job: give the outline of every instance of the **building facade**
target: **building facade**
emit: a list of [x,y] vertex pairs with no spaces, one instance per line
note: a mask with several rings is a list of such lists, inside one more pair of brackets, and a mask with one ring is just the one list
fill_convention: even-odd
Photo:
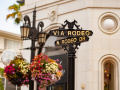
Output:
[[[64,24],[64,21],[67,20],[71,22],[75,19],[83,30],[92,30],[93,32],[93,36],[91,37],[90,38],[88,42],[82,43],[78,50],[77,49],[75,64],[75,90],[120,90],[120,46],[119,48],[120,42],[120,0],[68,0],[25,0],[25,5],[21,7],[21,11],[23,16],[28,15],[32,22],[32,18],[33,10],[36,5],[36,9],[37,13],[36,12],[37,24],[39,21],[43,21],[45,25],[44,27],[44,31],[48,33],[49,33],[50,30],[53,30],[61,26],[61,24]],[[44,48],[43,52],[52,57],[52,58],[56,58],[57,55],[62,55],[64,56],[66,52],[61,48],[55,47],[54,45],[54,41],[58,39],[57,37],[53,37],[51,36],[47,41]],[[23,57],[28,58],[26,59],[30,60],[30,51],[26,51],[24,52],[23,53]],[[31,46],[31,42],[29,41],[24,41],[23,43],[23,47],[27,47]],[[55,89],[56,85],[55,87],[52,86],[46,89],[51,90],[58,90],[60,89]],[[64,81],[63,87],[67,87],[65,85],[66,81]],[[22,87],[22,89],[26,89],[27,90],[27,87]],[[38,53],[38,51],[36,51],[36,56]],[[63,59],[67,59],[65,56]],[[58,82],[58,87],[60,86],[59,84]],[[63,89],[61,90],[67,90],[65,89],[61,88]]]
[[[1,54],[6,50],[13,50],[18,56],[21,52],[22,54],[22,51],[18,49],[22,49],[23,42],[22,44],[21,36],[18,34],[16,34],[5,31],[0,30],[0,68],[4,68],[6,66],[2,63],[1,58]],[[14,86],[15,85],[10,85],[9,82],[5,77],[1,76],[0,77],[2,77],[3,84],[4,86],[4,90],[20,90],[20,87]]]

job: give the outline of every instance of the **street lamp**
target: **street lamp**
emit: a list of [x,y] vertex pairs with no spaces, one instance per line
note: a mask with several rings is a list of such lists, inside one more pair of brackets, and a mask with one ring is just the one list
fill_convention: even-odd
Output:
[[[43,32],[42,28],[41,28],[41,32],[39,32],[39,38],[38,43],[40,44],[44,44],[46,40],[47,33],[45,32]],[[37,29],[39,30],[39,25],[41,27],[45,27],[44,26],[43,22],[39,22],[38,25]]]
[[40,44],[44,44],[46,40],[46,33],[41,31],[40,33],[39,31],[39,38],[38,43]]
[[29,27],[24,24],[22,24],[24,25],[20,27],[21,31],[21,37],[24,41],[25,40],[29,38],[30,27]]
[[[29,15],[28,17],[27,15],[25,16],[24,17],[25,24],[24,22],[23,26],[20,27],[21,31],[21,39],[26,40],[31,40],[31,47],[30,48],[26,48],[26,49],[30,49],[31,51],[31,58],[30,62],[31,64],[33,57],[34,59],[35,53],[36,48],[42,49],[40,48],[42,47],[40,47],[42,45],[45,43],[46,39],[47,33],[43,32],[42,29],[44,27],[44,23],[41,21],[39,22],[37,28],[35,27],[36,25],[36,6],[35,9],[33,11],[33,23],[32,21],[33,25],[31,26]],[[30,77],[29,90],[33,90],[33,86],[34,88],[33,84],[34,85],[32,80],[31,79],[31,74],[30,72]],[[38,41],[39,45],[41,45],[38,47],[35,47],[35,42]],[[41,29],[41,31],[39,31],[39,26]]]

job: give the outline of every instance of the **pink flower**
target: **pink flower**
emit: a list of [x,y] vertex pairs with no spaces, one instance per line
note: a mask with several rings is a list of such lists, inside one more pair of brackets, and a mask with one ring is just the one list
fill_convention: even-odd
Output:
[[15,66],[15,64],[12,64],[12,66]]
[[15,72],[12,72],[13,75]]
[[58,61],[59,61],[59,59],[55,60]]

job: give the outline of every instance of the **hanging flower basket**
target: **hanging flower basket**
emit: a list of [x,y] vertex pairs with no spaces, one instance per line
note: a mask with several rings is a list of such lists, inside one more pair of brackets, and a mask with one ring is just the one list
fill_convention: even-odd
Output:
[[11,84],[19,86],[24,85],[28,85],[29,83],[29,75],[30,71],[29,67],[29,63],[27,63],[25,59],[16,57],[15,56],[14,60],[11,61],[9,65],[5,67],[4,73],[4,77],[5,75],[6,79],[8,79],[8,80]]
[[51,85],[56,83],[54,82],[58,82],[56,81],[60,80],[61,77],[63,73],[62,74],[63,69],[61,64],[56,61],[60,61],[57,59],[58,60],[53,60],[48,57],[47,55],[41,54],[35,57],[34,58],[30,66],[31,70],[31,74],[32,80],[39,82],[40,84],[39,88],[41,88]]

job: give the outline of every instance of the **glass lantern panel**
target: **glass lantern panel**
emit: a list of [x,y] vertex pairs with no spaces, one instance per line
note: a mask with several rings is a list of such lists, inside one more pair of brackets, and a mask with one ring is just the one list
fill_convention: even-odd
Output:
[[46,35],[44,33],[42,34],[43,33],[39,34],[39,43],[45,43]]
[[28,38],[29,34],[29,28],[26,28],[26,33],[27,33],[26,37]]
[[26,37],[27,33],[27,29],[28,28],[24,27],[24,37]]
[[23,37],[24,33],[23,34],[24,30],[23,32],[23,27],[21,27],[21,37]]

